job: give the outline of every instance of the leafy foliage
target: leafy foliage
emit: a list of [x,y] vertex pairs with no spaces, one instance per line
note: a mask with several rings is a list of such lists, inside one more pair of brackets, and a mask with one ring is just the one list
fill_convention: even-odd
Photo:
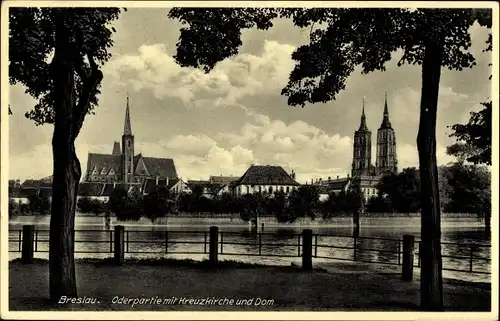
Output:
[[117,187],[119,188],[114,189],[110,196],[108,203],[108,207],[111,212],[115,214],[118,220],[123,221],[138,221],[143,214],[143,207],[141,195],[137,193],[130,193],[122,187]]
[[83,197],[79,199],[78,198],[77,205],[81,213],[90,213],[99,214],[105,212],[107,208],[107,204],[103,201],[101,201],[97,199],[92,199],[88,197]]
[[56,44],[56,23],[61,23],[72,32],[71,49],[74,60],[77,98],[76,104],[81,106],[81,110],[84,114],[92,112],[98,101],[97,97],[99,93],[100,79],[98,86],[90,92],[88,98],[84,87],[85,82],[90,76],[91,70],[97,70],[98,66],[103,64],[110,59],[111,55],[107,50],[113,43],[111,38],[114,28],[109,28],[109,23],[118,18],[121,9],[115,8],[38,8],[34,7],[20,8],[10,8],[9,57],[9,80],[11,84],[20,83],[26,87],[26,93],[36,99],[37,103],[32,110],[25,114],[38,125],[46,123],[54,123],[54,72],[58,67],[52,58]]
[[[477,20],[483,25],[491,27],[491,11],[478,9],[441,9],[353,8],[312,8],[308,9],[292,8],[235,8],[211,9],[173,8],[169,14],[170,18],[178,19],[186,27],[182,28],[175,58],[180,65],[201,68],[206,72],[211,71],[217,63],[238,53],[238,49],[241,45],[241,31],[248,28],[269,29],[274,18],[290,18],[296,26],[303,28],[311,28],[310,43],[297,48],[291,58],[296,61],[295,69],[291,72],[288,85],[282,90],[282,95],[288,96],[288,104],[292,106],[303,106],[307,103],[325,102],[335,99],[336,95],[345,88],[347,79],[357,66],[361,66],[362,73],[367,73],[377,70],[385,70],[385,65],[391,58],[391,53],[402,49],[403,55],[399,64],[422,64],[425,42],[433,41],[442,43],[444,51],[442,66],[458,70],[475,65],[474,57],[466,50],[472,45],[468,29],[473,22]],[[324,26],[313,31],[315,24]]]
[[446,168],[445,177],[449,186],[450,197],[448,202],[444,204],[445,211],[457,213],[475,213],[482,217],[491,212],[491,174],[485,166],[466,165],[457,163]]
[[32,213],[36,213],[40,215],[43,215],[48,213],[50,209],[50,201],[49,196],[45,193],[41,192],[39,193],[32,193],[28,194],[29,209]]
[[449,136],[456,138],[459,142],[447,147],[447,154],[457,157],[458,161],[461,162],[467,161],[476,164],[484,164],[491,165],[492,160],[491,155],[491,146],[492,142],[491,138],[492,130],[492,101],[484,102],[481,104],[485,107],[478,112],[471,112],[471,116],[467,124],[456,124],[452,126],[453,133]]
[[383,177],[377,187],[381,196],[387,196],[391,205],[392,211],[403,213],[412,213],[420,211],[421,206],[420,203],[420,178],[419,171],[415,168],[405,168],[403,171],[397,174],[388,174]]
[[149,218],[153,222],[155,222],[157,218],[165,217],[169,211],[171,207],[171,203],[169,200],[170,195],[168,189],[163,186],[159,186],[156,190],[143,197],[143,205],[144,215]]

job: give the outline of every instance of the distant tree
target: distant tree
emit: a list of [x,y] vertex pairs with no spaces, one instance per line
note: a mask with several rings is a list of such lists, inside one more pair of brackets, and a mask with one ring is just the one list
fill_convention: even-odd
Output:
[[420,178],[419,171],[415,168],[406,168],[401,172],[396,174],[392,173],[384,175],[381,180],[377,185],[378,190],[380,195],[388,197],[394,211],[402,213],[412,213],[420,211],[421,207],[420,192]]
[[371,197],[368,201],[366,205],[366,211],[369,213],[388,213],[393,212],[393,208],[390,199],[381,195],[376,195],[378,196]]
[[480,103],[485,107],[478,112],[471,112],[471,116],[467,124],[456,124],[452,126],[453,133],[449,136],[456,138],[458,142],[447,147],[447,154],[457,157],[458,162],[462,162],[467,161],[476,164],[483,164],[492,165],[491,148],[492,142],[491,138],[492,130],[492,101]]
[[[202,68],[206,72],[210,72],[218,62],[237,54],[241,44],[242,30],[252,28],[267,29],[273,26],[272,20],[278,17],[291,19],[298,28],[310,28],[310,43],[298,47],[291,57],[297,62],[288,83],[281,93],[288,97],[288,105],[304,107],[306,103],[327,102],[336,98],[339,92],[345,89],[348,78],[359,65],[363,74],[385,69],[385,65],[393,57],[392,53],[401,50],[403,55],[398,65],[405,63],[422,65],[422,88],[419,129],[417,139],[420,167],[422,215],[421,234],[422,243],[421,264],[421,307],[425,310],[443,310],[443,302],[440,213],[436,156],[436,127],[440,77],[442,68],[461,70],[475,65],[474,57],[467,50],[470,46],[469,28],[475,21],[491,29],[491,10],[475,9],[343,8],[218,8],[210,9],[174,8],[169,13],[170,18],[178,19],[184,26],[180,31],[180,40],[177,44],[176,62],[181,66]],[[313,30],[316,24],[324,27]]]
[[9,218],[15,217],[15,216],[19,214],[19,206],[13,199],[9,199],[8,209],[9,213]]
[[274,193],[274,197],[270,198],[267,199],[266,213],[271,214],[277,216],[281,215],[286,205],[286,196],[284,192],[278,191]]
[[32,213],[37,213],[35,214],[43,215],[47,214],[50,210],[50,200],[47,194],[42,192],[38,193],[31,193],[28,195],[29,209]]
[[491,174],[486,167],[482,167],[473,165],[466,165],[458,163],[449,167],[448,182],[450,189],[450,202],[446,205],[445,210],[449,212],[460,213],[474,213],[483,218],[485,214],[491,212]]
[[154,223],[157,218],[165,217],[169,213],[170,207],[169,196],[169,192],[167,188],[163,186],[158,186],[156,189],[147,195],[144,196],[143,201],[143,209],[145,216],[150,219]]
[[91,212],[92,204],[92,200],[88,197],[85,196],[78,199],[77,204],[78,209],[83,213],[87,213]]
[[82,127],[86,115],[92,113],[98,99],[99,89],[103,74],[99,66],[105,63],[111,56],[107,49],[113,45],[111,35],[115,28],[110,28],[109,23],[119,17],[120,8],[60,8],[38,7],[9,7],[9,84],[22,84],[26,89],[26,93],[33,97],[37,102],[33,110],[25,114],[38,125],[48,123],[54,125],[52,141],[53,160],[54,166],[52,191],[53,195],[50,225],[49,258],[49,276],[50,298],[56,303],[62,296],[78,297],[74,264],[74,225],[77,191],[81,175],[81,169],[75,148],[75,141]]
[[319,195],[318,190],[316,186],[308,185],[301,185],[298,189],[294,189],[290,194],[288,200],[287,211],[286,216],[282,217],[288,217],[294,221],[296,218],[303,217],[309,217],[315,220],[316,214],[320,208]]
[[122,187],[116,187],[112,192],[109,199],[108,203],[108,207],[109,211],[115,214],[118,220],[123,221],[138,221],[141,217],[143,213],[143,208],[142,197],[137,193],[130,193]]

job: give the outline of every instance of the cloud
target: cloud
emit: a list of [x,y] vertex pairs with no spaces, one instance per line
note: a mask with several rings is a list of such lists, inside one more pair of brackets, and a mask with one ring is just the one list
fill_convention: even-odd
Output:
[[[401,146],[397,146],[398,167],[400,171],[401,169],[409,167],[414,167],[419,168],[419,160],[417,147],[414,145],[406,144]],[[438,166],[447,164],[455,161],[455,158],[446,154],[446,147],[438,144],[436,148],[436,157]]]
[[117,56],[105,65],[105,73],[114,79],[121,81],[123,86],[130,85],[135,91],[150,90],[157,99],[172,97],[180,98],[189,106],[225,105],[235,103],[243,97],[256,94],[275,93],[285,85],[288,76],[293,67],[293,63],[290,56],[295,47],[287,44],[281,44],[275,41],[265,41],[261,55],[243,53],[220,63],[208,75],[196,68],[184,68],[177,65],[173,57],[167,53],[167,49],[164,44],[141,45],[137,53]]

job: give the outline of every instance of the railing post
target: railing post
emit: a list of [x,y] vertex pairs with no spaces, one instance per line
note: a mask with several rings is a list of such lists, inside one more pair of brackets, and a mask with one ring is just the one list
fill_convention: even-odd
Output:
[[303,235],[302,250],[302,268],[305,270],[312,270],[312,230],[310,229],[304,229],[302,235]]
[[114,255],[115,263],[119,265],[123,263],[124,259],[124,226],[118,225],[116,225],[114,231],[115,232],[114,239]]
[[217,226],[212,226],[211,228],[210,226],[209,245],[209,261],[211,266],[214,267],[217,265],[218,261],[218,234],[219,234]]
[[33,225],[23,225],[22,247],[22,262],[25,263],[31,263],[33,262],[34,254],[34,236],[35,226]]
[[357,236],[354,236],[354,242],[353,249],[354,253],[353,254],[353,260],[356,261],[357,259]]
[[412,281],[413,277],[414,254],[414,235],[403,235],[403,245],[402,268],[402,280],[407,281]]
[[474,252],[474,248],[472,245],[470,248],[470,272],[473,272],[473,260]]

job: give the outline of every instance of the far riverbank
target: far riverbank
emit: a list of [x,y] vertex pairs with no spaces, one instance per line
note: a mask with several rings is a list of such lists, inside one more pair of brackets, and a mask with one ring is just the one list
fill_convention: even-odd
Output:
[[[182,214],[180,215],[170,215],[167,217],[157,219],[153,224],[148,218],[142,218],[138,221],[130,221],[126,222],[118,221],[113,215],[110,222],[113,225],[167,226],[181,226],[192,225],[207,226],[211,225],[222,226],[246,226],[251,223],[242,220],[238,214]],[[420,213],[403,214],[395,213],[388,213],[386,214],[375,214],[379,217],[373,215],[360,217],[360,227],[420,227]],[[300,218],[292,223],[279,223],[274,216],[264,216],[259,218],[259,228],[263,223],[265,226],[280,227],[352,227],[352,217],[337,217],[326,219],[319,217],[314,219],[308,218]],[[465,214],[443,213],[441,219],[441,224],[442,228],[464,227],[477,228],[484,227],[484,220],[478,217],[474,214]],[[101,215],[76,213],[75,226],[105,226],[105,218]],[[50,215],[42,216],[19,216],[9,219],[9,223],[15,225],[31,224],[40,225],[46,225],[50,224]]]

